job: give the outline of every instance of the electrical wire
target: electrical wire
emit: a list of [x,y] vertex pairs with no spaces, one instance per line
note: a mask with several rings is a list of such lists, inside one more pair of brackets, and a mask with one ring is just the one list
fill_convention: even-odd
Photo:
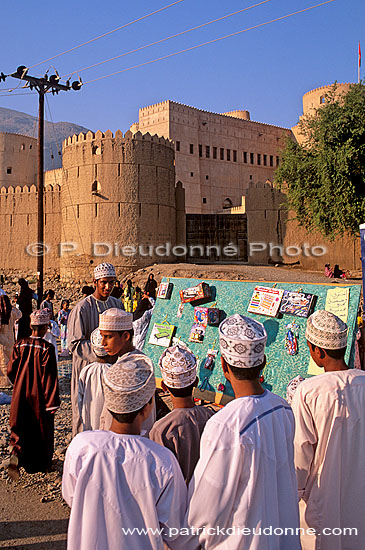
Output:
[[333,2],[336,0],[328,0],[326,1],[306,8],[280,17],[236,32],[190,47],[149,61],[114,72],[88,81],[83,83],[83,85],[89,84],[119,74],[157,62],[180,54],[185,53],[210,44],[235,36],[248,31],[253,30],[258,28],[290,17],[316,8]]
[[161,12],[180,3],[185,0],[178,0],[174,2],[157,10],[143,16],[118,27],[101,35],[91,39],[83,43],[73,47],[69,49],[54,56],[48,58],[38,63],[32,65],[27,69],[30,69],[52,60],[82,47],[102,38],[111,34],[145,19],[151,16]]
[[0,98],[5,97],[11,97],[25,95],[34,95],[38,92],[25,92],[23,93],[19,93],[11,94],[13,93],[0,94]]
[[71,77],[73,74],[78,73],[94,68],[103,64],[134,53],[148,48],[155,45],[162,43],[169,40],[183,35],[193,31],[223,20],[238,14],[272,1],[273,0],[263,0],[263,1],[221,17],[202,24],[183,31],[170,36],[166,37],[154,42],[123,53],[105,60],[83,68],[75,70],[62,76],[61,78]]

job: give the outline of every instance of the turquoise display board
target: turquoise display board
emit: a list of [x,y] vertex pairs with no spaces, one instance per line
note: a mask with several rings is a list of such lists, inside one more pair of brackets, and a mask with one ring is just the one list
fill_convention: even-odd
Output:
[[[248,313],[247,309],[255,286],[276,287],[284,290],[299,291],[316,295],[317,299],[314,310],[325,308],[327,289],[335,287],[349,288],[349,300],[348,319],[349,333],[346,360],[352,367],[354,354],[354,342],[361,288],[361,285],[326,285],[291,283],[212,280],[203,279],[210,286],[212,291],[212,300],[203,304],[207,306],[216,305],[221,311],[221,320],[225,317],[237,313],[253,317],[264,324],[268,337],[266,349],[267,364],[264,370],[265,386],[280,396],[285,397],[287,383],[298,374],[308,378],[309,351],[305,338],[306,319],[286,315],[274,318]],[[154,361],[157,383],[161,378],[161,373],[158,367],[158,360],[164,350],[161,346],[147,343],[154,324],[166,321],[176,326],[174,337],[184,342],[199,358],[198,376],[201,384],[207,376],[204,391],[197,391],[196,396],[207,400],[223,403],[233,396],[232,388],[228,382],[223,396],[217,389],[220,382],[225,383],[219,353],[212,371],[205,369],[203,365],[209,348],[213,347],[219,351],[218,327],[207,326],[204,341],[200,343],[189,342],[190,330],[194,322],[194,303],[185,303],[181,319],[177,317],[178,308],[181,302],[179,292],[185,288],[194,286],[203,281],[202,279],[163,278],[173,284],[171,299],[157,299],[143,351]],[[285,348],[286,325],[294,320],[299,324],[298,351],[297,355],[292,356],[288,354]]]

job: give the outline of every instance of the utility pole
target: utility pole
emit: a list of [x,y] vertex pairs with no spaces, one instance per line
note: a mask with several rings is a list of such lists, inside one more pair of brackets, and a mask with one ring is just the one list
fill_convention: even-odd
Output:
[[[37,244],[38,248],[37,253],[37,284],[38,306],[39,308],[43,295],[44,267],[44,253],[45,249],[44,236],[44,97],[46,93],[50,92],[54,95],[59,93],[59,91],[80,90],[82,84],[81,79],[70,84],[67,80],[65,85],[59,83],[60,78],[57,72],[49,77],[46,73],[45,77],[39,78],[28,75],[28,68],[24,66],[18,66],[17,71],[7,76],[26,81],[25,87],[37,90],[39,97],[38,136],[38,170],[37,193]],[[6,75],[0,73],[0,82],[6,79]]]

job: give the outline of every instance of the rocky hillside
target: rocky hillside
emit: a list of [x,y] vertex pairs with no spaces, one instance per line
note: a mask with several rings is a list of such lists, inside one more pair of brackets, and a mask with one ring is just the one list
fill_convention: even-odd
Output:
[[[77,134],[81,132],[87,132],[89,129],[70,122],[60,122],[54,123],[45,121],[45,143],[44,152],[45,170],[49,170],[61,167],[62,160],[59,152],[62,148],[62,141],[73,134]],[[5,132],[14,133],[37,137],[38,124],[37,117],[25,113],[10,109],[0,107],[0,132]]]

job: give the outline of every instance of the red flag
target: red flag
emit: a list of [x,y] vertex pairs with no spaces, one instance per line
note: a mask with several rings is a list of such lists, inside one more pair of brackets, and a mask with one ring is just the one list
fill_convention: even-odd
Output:
[[361,51],[360,42],[359,40],[358,55],[358,64],[360,68],[361,65]]

